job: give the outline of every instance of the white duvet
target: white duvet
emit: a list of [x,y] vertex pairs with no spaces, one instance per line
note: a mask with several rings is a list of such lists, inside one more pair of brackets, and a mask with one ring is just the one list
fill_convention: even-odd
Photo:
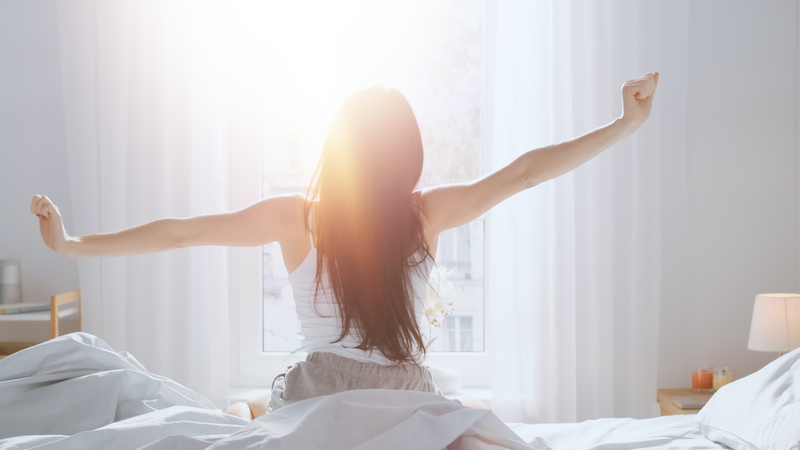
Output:
[[605,419],[573,424],[504,424],[490,411],[471,410],[435,395],[421,392],[384,390],[356,390],[310,399],[287,406],[249,423],[220,411],[200,395],[167,378],[148,373],[130,354],[115,352],[98,338],[82,332],[55,339],[12,355],[0,361],[0,450],[13,449],[279,449],[323,448],[330,449],[487,449],[507,448],[599,449],[681,448],[714,449],[725,448],[704,439],[693,416],[676,416],[645,420]]

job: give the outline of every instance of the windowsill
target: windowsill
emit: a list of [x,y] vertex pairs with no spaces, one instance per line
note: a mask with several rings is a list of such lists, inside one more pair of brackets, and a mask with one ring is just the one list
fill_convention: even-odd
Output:
[[[230,405],[237,402],[245,402],[250,399],[268,392],[270,388],[240,387],[231,386],[229,392]],[[454,393],[446,395],[449,398],[455,398],[461,396],[467,396],[475,398],[481,401],[491,408],[491,387],[463,387]]]

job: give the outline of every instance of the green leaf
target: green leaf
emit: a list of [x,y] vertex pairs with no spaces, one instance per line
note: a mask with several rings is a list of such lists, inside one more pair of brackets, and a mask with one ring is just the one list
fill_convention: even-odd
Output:
[[437,338],[438,337],[434,337],[426,344],[425,348],[428,349],[429,349],[432,344]]

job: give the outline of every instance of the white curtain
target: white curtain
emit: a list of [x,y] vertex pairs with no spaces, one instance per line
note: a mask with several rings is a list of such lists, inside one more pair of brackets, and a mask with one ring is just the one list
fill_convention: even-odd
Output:
[[[257,151],[256,110],[246,94],[238,90],[242,73],[228,72],[232,59],[241,56],[225,45],[228,41],[218,30],[226,16],[205,3],[69,1],[59,3],[59,19],[63,102],[74,217],[64,218],[72,234],[108,232],[165,217],[181,217],[230,210],[228,165],[235,165],[237,151]],[[220,407],[227,407],[230,372],[228,312],[228,251],[222,247],[202,247],[124,258],[83,258],[78,261],[84,309],[84,331],[98,335],[118,351],[127,350],[137,357],[150,371],[174,379],[209,398]]]
[[675,207],[661,198],[677,198],[670,183],[685,172],[685,141],[687,2],[587,1],[501,1],[490,4],[490,15],[494,15],[496,47],[493,87],[492,169],[499,169],[524,151],[573,138],[612,121],[621,113],[620,87],[625,80],[658,70],[661,80],[649,121],[635,133],[575,171],[534,188],[501,204],[492,212],[490,238],[490,294],[495,362],[492,379],[492,407],[503,420],[517,422],[571,422],[603,417],[652,417],[656,412],[659,301],[661,296],[662,215]]
[[[662,242],[661,226],[686,227],[676,212],[685,183],[685,137],[687,2],[606,2],[518,1],[487,2],[494,49],[492,78],[492,168],[500,168],[524,151],[571,138],[613,120],[620,112],[619,90],[624,80],[655,70],[662,76],[651,118],[638,132],[574,172],[530,190],[500,205],[492,214],[490,237],[490,305],[494,337],[493,408],[507,421],[571,421],[610,416],[650,417],[655,404],[658,325],[662,253],[673,249]],[[58,3],[66,136],[74,217],[65,219],[75,234],[111,231],[159,218],[224,211],[241,206],[231,200],[243,162],[259,159],[245,153],[259,151],[263,72],[246,46],[231,43],[259,42],[246,34],[259,28],[258,17],[237,3],[155,1],[113,2],[83,0]],[[207,247],[125,258],[80,259],[79,265],[84,301],[84,330],[101,336],[116,349],[131,351],[150,371],[176,379],[224,408],[229,384],[228,251]]]

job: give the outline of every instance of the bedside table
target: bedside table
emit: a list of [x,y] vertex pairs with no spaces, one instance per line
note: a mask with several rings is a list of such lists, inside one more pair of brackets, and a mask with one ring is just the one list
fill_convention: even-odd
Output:
[[[4,326],[3,322],[12,323],[19,323],[33,325],[37,322],[49,324],[50,332],[50,339],[60,336],[59,323],[59,319],[76,315],[78,332],[82,330],[81,317],[81,295],[80,290],[74,290],[69,292],[51,296],[51,306],[49,311],[28,312],[11,314],[4,314],[0,315],[0,326]],[[25,348],[35,345],[40,342],[15,341],[9,342],[0,342],[0,359]],[[61,306],[72,303],[69,307],[65,308]]]
[[701,409],[682,409],[673,402],[673,398],[677,396],[702,396],[710,399],[713,393],[698,393],[688,388],[683,388],[681,389],[658,389],[657,394],[657,400],[660,406],[661,416],[687,414],[697,414]]

